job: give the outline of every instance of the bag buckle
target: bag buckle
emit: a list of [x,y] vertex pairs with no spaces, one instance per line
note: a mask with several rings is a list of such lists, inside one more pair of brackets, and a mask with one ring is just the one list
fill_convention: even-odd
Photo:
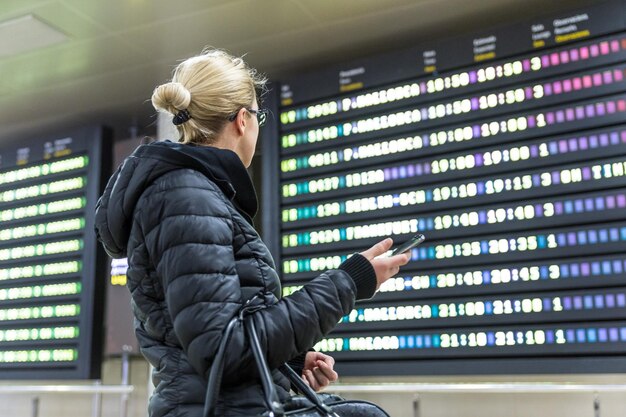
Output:
[[260,298],[258,294],[246,301],[242,308],[240,310],[238,316],[240,320],[243,320],[245,316],[268,307],[264,304],[260,304],[254,305],[253,302]]

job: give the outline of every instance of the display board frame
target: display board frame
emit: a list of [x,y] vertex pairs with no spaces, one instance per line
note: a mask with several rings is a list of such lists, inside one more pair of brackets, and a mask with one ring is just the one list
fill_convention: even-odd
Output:
[[[0,324],[4,332],[0,347],[6,361],[0,364],[0,379],[23,380],[96,379],[100,377],[103,345],[103,315],[108,257],[97,241],[95,233],[95,206],[111,172],[112,133],[109,129],[98,126],[88,126],[24,139],[0,151],[0,173],[42,166],[33,177],[14,178],[15,188],[30,189],[38,188],[37,195],[18,197],[11,201],[4,201],[0,210],[8,211],[21,206],[40,207],[49,206],[50,201],[79,199],[84,202],[74,209],[63,207],[54,214],[49,211],[1,222],[3,231],[7,226],[15,226],[22,230],[24,226],[51,221],[55,224],[69,215],[81,217],[82,226],[68,231],[38,233],[29,237],[17,237],[2,244],[2,248],[9,248],[26,244],[35,247],[42,247],[60,237],[73,238],[80,242],[79,249],[68,252],[66,259],[62,252],[25,257],[23,262],[14,250],[3,265],[5,279],[0,280],[0,288],[8,291],[14,287],[33,287],[32,302],[22,296],[11,300],[11,294],[0,303],[7,310]],[[79,268],[68,273],[58,272],[47,274],[44,264],[58,264],[67,259],[76,262]],[[79,186],[56,192],[47,182],[47,178],[71,181],[77,175],[81,178]],[[72,282],[79,289],[71,293],[46,294],[46,289],[54,289],[54,285],[63,285],[65,281]],[[79,159],[82,167],[60,170],[58,174],[54,171],[54,164]],[[78,313],[57,316],[55,308],[46,305],[67,305],[74,305]],[[29,308],[50,309],[49,313],[21,317],[19,311],[26,313]],[[3,197],[12,190],[11,182],[0,185]],[[40,264],[31,277],[20,272]],[[60,336],[62,328],[71,330],[72,335]],[[12,330],[21,330],[20,335],[8,334]],[[23,330],[32,326],[29,337]]]
[[[375,204],[378,221],[393,231],[411,222],[411,232],[391,233],[398,242],[420,230],[429,240],[412,252],[412,260],[392,284],[404,290],[384,290],[358,305],[317,348],[334,356],[343,375],[614,373],[625,372],[626,325],[623,307],[626,244],[623,211],[615,203],[623,204],[626,110],[624,78],[626,59],[626,3],[610,0],[594,5],[450,39],[436,40],[410,48],[294,74],[278,83],[265,102],[277,117],[263,132],[263,232],[283,281],[286,296],[327,267],[332,268],[355,251],[364,249],[386,236],[361,237],[356,244],[344,239],[377,222],[371,210],[360,205]],[[419,320],[390,321],[402,307],[402,314],[427,306],[431,312],[439,308],[494,308],[493,300],[512,307],[510,315]],[[430,178],[416,170],[470,158],[501,156],[535,151],[534,157],[462,171],[453,169]],[[507,250],[496,255],[443,262],[432,254],[447,247],[462,259],[465,246],[482,249],[495,243],[503,243]],[[528,230],[528,217],[469,227],[457,226],[470,217],[480,219],[505,213],[518,213],[519,206],[534,207],[533,230]],[[453,196],[472,186],[479,189],[504,183],[502,191],[461,204]],[[501,273],[508,285],[469,285],[468,279],[490,280]],[[395,202],[406,193],[425,199],[419,204],[401,206]],[[542,251],[522,252],[515,245],[531,242],[547,245]],[[378,176],[378,180],[351,189],[350,181]],[[524,318],[524,309],[534,302],[541,312]],[[483,348],[469,348],[470,337],[482,338]],[[547,205],[561,211],[558,217],[543,216]],[[413,152],[397,152],[397,146],[406,146],[410,137]],[[441,230],[432,225],[438,221],[458,224]],[[543,186],[540,179],[569,180]],[[490,344],[498,337],[503,341],[499,349]],[[432,198],[438,191],[454,198]],[[394,117],[395,127],[380,129]],[[394,206],[377,205],[379,201],[394,201]],[[461,283],[446,287],[446,279]],[[369,314],[373,322],[358,322]],[[309,245],[314,235],[319,248]],[[575,217],[583,219],[576,230]],[[350,203],[352,214],[343,214]]]

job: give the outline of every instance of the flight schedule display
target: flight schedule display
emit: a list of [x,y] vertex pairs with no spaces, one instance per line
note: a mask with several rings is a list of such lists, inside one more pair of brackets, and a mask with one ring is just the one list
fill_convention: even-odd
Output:
[[102,341],[102,309],[105,260],[96,244],[94,229],[94,209],[110,157],[110,140],[102,128],[84,128],[53,137],[44,137],[22,142],[13,148],[0,150],[0,379],[74,379],[98,377],[100,370],[100,356]]
[[572,11],[470,36],[440,41],[291,77],[280,85],[278,156],[279,179],[274,197],[278,203],[278,258],[285,294],[293,293],[318,273],[334,268],[350,256],[391,235],[397,245],[419,232],[427,235],[426,242],[411,250],[409,264],[380,288],[375,298],[359,303],[315,349],[334,355],[343,374],[412,374],[595,372],[625,372],[626,322],[626,14],[624,2],[606,2],[587,9]]

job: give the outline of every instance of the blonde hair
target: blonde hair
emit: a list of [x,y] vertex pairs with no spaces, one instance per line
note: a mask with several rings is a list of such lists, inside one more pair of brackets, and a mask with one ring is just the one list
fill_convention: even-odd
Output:
[[179,142],[188,143],[211,143],[227,122],[229,117],[236,113],[242,108],[252,106],[254,99],[265,90],[266,79],[245,63],[242,58],[234,57],[223,51],[209,48],[197,56],[185,60],[176,67],[171,82],[158,86],[154,91],[151,99],[154,109],[176,115],[181,111],[186,110],[191,118],[176,126],[180,135]]

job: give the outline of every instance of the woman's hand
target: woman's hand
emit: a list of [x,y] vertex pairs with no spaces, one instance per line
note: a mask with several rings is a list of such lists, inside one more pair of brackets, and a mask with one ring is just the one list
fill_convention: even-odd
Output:
[[410,259],[410,251],[405,253],[389,257],[376,258],[379,256],[387,252],[393,246],[393,241],[391,238],[387,238],[371,247],[371,248],[361,253],[361,255],[368,259],[374,268],[376,274],[377,284],[377,289],[386,281],[398,273],[400,266],[406,265]]
[[317,392],[338,379],[338,374],[333,369],[335,362],[333,358],[320,352],[309,352],[306,354],[302,377],[305,382],[313,389]]

